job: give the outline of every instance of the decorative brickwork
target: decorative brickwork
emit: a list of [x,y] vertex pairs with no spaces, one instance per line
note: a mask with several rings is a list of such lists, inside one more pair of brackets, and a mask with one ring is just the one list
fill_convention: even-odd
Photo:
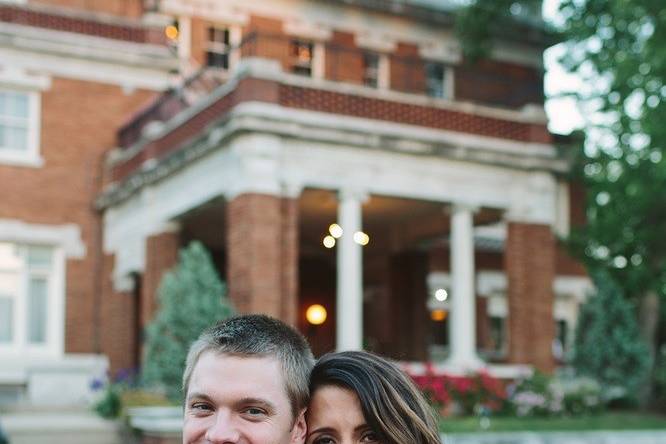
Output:
[[240,102],[258,100],[269,102],[277,102],[277,84],[264,80],[248,78],[243,80],[235,90],[216,101],[198,113],[186,122],[164,136],[145,145],[142,150],[128,160],[112,169],[112,179],[116,181],[124,178],[140,168],[147,159],[159,159],[180,148],[187,143],[203,135],[206,127],[224,117],[228,111]]
[[152,320],[159,302],[157,294],[163,275],[177,264],[178,252],[180,245],[180,240],[178,232],[165,232],[148,237],[146,241],[146,258],[145,271],[142,278],[141,299],[141,325],[144,329],[148,323]]
[[244,194],[235,198],[227,204],[227,275],[230,297],[237,310],[242,313],[262,313],[281,318],[292,324],[296,324],[298,271],[297,252],[297,203],[274,196],[255,194]]
[[4,22],[59,31],[75,33],[104,38],[140,43],[167,44],[161,28],[149,28],[137,22],[133,23],[125,23],[104,21],[91,17],[85,17],[78,15],[50,12],[9,5],[0,5],[0,22]]
[[[280,104],[286,107],[304,109],[341,115],[359,117],[461,132],[526,142],[535,142],[546,143],[550,142],[550,137],[543,125],[536,125],[487,117],[428,106],[418,105],[354,95],[286,85],[280,85]],[[534,139],[533,126],[543,126],[545,132]]]
[[212,123],[221,120],[237,104],[248,101],[260,101],[279,104],[288,108],[304,109],[341,115],[366,118],[461,132],[525,142],[549,143],[551,137],[544,125],[530,124],[481,116],[455,111],[427,106],[409,104],[387,100],[281,84],[272,81],[250,78],[241,81],[235,90],[227,94],[166,135],[145,145],[142,150],[128,160],[114,167],[112,176],[115,181],[122,180],[141,167],[144,161],[150,159],[159,159],[176,150],[201,135],[206,127]]
[[543,371],[552,371],[555,364],[551,348],[555,332],[553,312],[554,297],[553,290],[553,282],[555,275],[555,240],[549,226],[544,225],[517,223],[510,222],[508,226],[508,230],[505,255],[505,267],[508,280],[508,293],[509,317],[508,321],[509,351],[509,361],[513,363],[530,364]]

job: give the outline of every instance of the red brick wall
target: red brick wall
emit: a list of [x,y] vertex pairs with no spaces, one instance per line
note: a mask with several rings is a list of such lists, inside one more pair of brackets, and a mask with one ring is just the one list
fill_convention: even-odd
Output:
[[[120,293],[114,290],[111,277],[114,265],[114,256],[104,255],[103,262],[102,293],[100,300],[99,332],[100,338],[100,351],[110,359],[110,369],[112,376],[122,369],[136,368],[138,364],[138,356],[137,342],[139,335],[136,324],[137,308],[137,301],[135,292]],[[78,324],[71,326],[73,330],[78,331],[82,324],[94,324],[92,319],[81,319]]]
[[390,64],[390,85],[391,89],[404,92],[409,92],[421,94],[425,93],[425,78],[424,63],[420,56],[418,45],[400,42],[397,46],[395,52],[391,55]]
[[363,84],[364,69],[362,53],[360,48],[356,46],[354,33],[338,31],[333,31],[330,41],[327,42],[325,58],[326,67],[325,72],[325,77],[331,80],[359,84]]
[[528,103],[542,104],[544,100],[543,85],[543,72],[535,68],[503,62],[485,60],[475,64],[465,64],[455,67],[455,79],[454,86],[456,99],[513,107],[520,107]]
[[99,218],[91,205],[99,190],[103,153],[115,145],[115,130],[127,117],[150,97],[151,93],[140,91],[126,95],[119,86],[105,85],[53,77],[52,88],[42,94],[41,151],[45,164],[39,168],[20,168],[0,164],[0,188],[3,192],[0,201],[0,218],[21,220],[28,223],[45,224],[76,224],[81,228],[83,241],[87,247],[86,258],[67,261],[66,292],[66,352],[92,352],[96,349],[94,328],[96,283],[95,248],[98,237]]
[[103,13],[133,18],[139,18],[143,13],[143,0],[29,0],[29,4],[40,4],[63,7],[91,12]]
[[152,319],[158,306],[159,300],[157,294],[163,275],[177,264],[178,254],[180,243],[179,233],[175,232],[166,232],[148,237],[146,241],[146,258],[145,271],[142,277],[141,300],[141,324],[144,329]]
[[531,364],[543,371],[553,371],[554,363],[551,348],[554,333],[553,302],[554,304],[553,283],[555,268],[555,239],[548,225],[509,223],[505,256],[505,267],[508,280],[508,299],[509,317],[508,321],[509,355],[509,362]]
[[[284,320],[295,325],[297,309],[297,252],[293,251],[296,246],[297,217],[295,204],[283,201],[279,197],[257,194],[243,194],[227,203],[227,275],[230,298],[240,313],[263,313],[281,318],[289,316]],[[294,304],[285,308],[283,304]]]

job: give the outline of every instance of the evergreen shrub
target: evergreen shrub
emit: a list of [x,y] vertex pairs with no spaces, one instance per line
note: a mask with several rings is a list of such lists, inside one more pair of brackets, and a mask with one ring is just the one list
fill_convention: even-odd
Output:
[[194,241],[179,252],[179,262],[174,269],[165,274],[159,286],[159,306],[154,319],[149,325],[146,332],[146,344],[142,380],[144,385],[162,392],[172,401],[180,402],[182,398],[181,389],[182,378],[187,352],[190,345],[206,328],[233,315],[234,311],[226,293],[226,288],[219,277],[210,255],[204,246],[199,241]]

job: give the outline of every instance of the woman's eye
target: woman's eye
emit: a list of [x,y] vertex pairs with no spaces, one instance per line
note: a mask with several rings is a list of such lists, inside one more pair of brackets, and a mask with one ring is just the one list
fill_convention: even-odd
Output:
[[362,437],[361,442],[366,443],[379,443],[379,439],[377,434],[373,432],[366,432]]
[[318,437],[311,443],[314,444],[333,444],[336,442],[332,439],[334,438],[326,437]]

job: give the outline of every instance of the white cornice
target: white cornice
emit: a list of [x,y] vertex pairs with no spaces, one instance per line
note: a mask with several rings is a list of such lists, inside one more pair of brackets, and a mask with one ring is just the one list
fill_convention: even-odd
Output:
[[0,32],[0,65],[13,66],[63,77],[95,81],[145,89],[162,90],[170,85],[170,72],[178,68],[177,58],[164,46],[120,41],[85,35],[7,23],[3,23]]

